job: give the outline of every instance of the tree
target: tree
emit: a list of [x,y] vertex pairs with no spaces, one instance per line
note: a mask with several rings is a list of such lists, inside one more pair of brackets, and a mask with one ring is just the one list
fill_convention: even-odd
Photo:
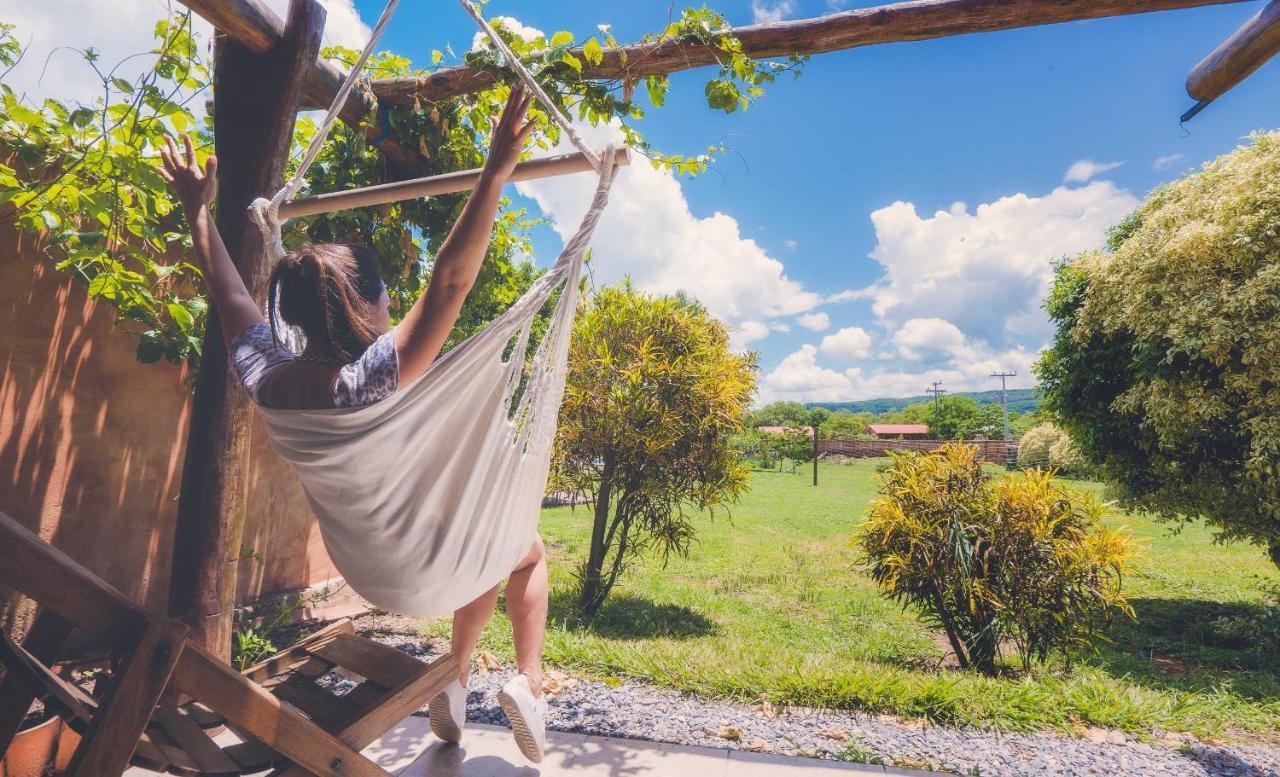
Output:
[[599,291],[580,313],[574,327],[566,389],[552,470],[553,488],[591,496],[593,503],[590,551],[579,572],[579,607],[589,615],[596,612],[631,559],[650,549],[667,558],[686,553],[696,533],[692,515],[734,502],[747,486],[747,472],[729,446],[728,436],[744,430],[744,414],[755,388],[755,357],[732,354],[724,324],[674,298],[646,296],[625,284]]
[[821,425],[820,432],[824,438],[851,439],[867,437],[867,424],[874,421],[874,416],[869,413],[853,413],[846,410],[842,410],[832,413]]
[[1280,132],[1253,135],[1250,142],[1206,165],[1202,170],[1154,190],[1136,212],[1111,231],[1108,251],[1089,252],[1059,267],[1046,307],[1056,329],[1054,340],[1037,365],[1046,410],[1056,416],[1084,456],[1115,489],[1122,503],[1175,522],[1201,517],[1215,527],[1221,540],[1249,540],[1265,547],[1280,566],[1280,325],[1280,162]]
[[801,429],[810,425],[811,411],[799,402],[781,401],[776,401],[750,412],[750,422],[754,427],[773,426]]
[[999,406],[979,403],[976,399],[966,396],[943,397],[935,404],[933,400],[912,404],[900,411],[882,414],[880,421],[887,423],[902,423],[925,424],[929,426],[930,436],[935,439],[971,439],[981,435],[992,438],[1002,437],[1003,421]]

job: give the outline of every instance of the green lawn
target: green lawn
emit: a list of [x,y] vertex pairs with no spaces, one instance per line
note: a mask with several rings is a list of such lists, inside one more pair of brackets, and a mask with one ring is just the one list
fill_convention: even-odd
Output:
[[[1280,655],[1237,633],[1241,627],[1278,618],[1264,609],[1267,587],[1280,584],[1280,576],[1256,547],[1213,545],[1210,533],[1196,525],[1176,534],[1139,516],[1117,514],[1144,543],[1136,574],[1124,583],[1138,613],[1138,624],[1116,626],[1112,644],[1068,671],[1053,666],[1027,677],[984,678],[941,666],[943,654],[937,635],[881,596],[863,570],[850,538],[876,494],[876,467],[882,460],[868,460],[849,466],[823,466],[820,487],[812,488],[807,470],[797,474],[755,473],[750,494],[729,514],[704,519],[690,557],[639,562],[625,575],[597,620],[583,624],[572,616],[573,569],[587,551],[589,511],[558,508],[545,511],[541,529],[552,553],[552,621],[546,650],[548,662],[599,678],[634,677],[671,687],[748,701],[765,694],[774,702],[857,709],[926,717],[938,722],[1031,731],[1097,725],[1144,733],[1154,727],[1213,736],[1247,732],[1280,739]],[[481,648],[510,657],[510,627],[499,617],[487,631]],[[428,634],[447,633],[446,621],[426,625]]]

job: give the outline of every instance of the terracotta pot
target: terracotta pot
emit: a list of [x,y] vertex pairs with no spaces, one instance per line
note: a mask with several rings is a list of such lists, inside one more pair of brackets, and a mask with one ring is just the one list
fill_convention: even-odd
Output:
[[55,717],[21,731],[15,737],[0,762],[0,777],[43,777],[47,773],[47,768],[55,765],[59,739],[64,728],[62,719]]

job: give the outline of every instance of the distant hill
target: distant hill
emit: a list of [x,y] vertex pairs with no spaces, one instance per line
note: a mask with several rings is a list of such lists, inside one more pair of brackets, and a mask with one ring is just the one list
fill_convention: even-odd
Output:
[[[806,407],[813,408],[823,407],[831,411],[847,410],[854,413],[865,412],[876,414],[903,409],[909,405],[932,400],[926,395],[905,398],[882,398],[849,402],[816,402],[806,403]],[[1038,391],[1034,389],[1012,389],[1008,391],[1009,410],[1019,412],[1034,412],[1038,405]],[[970,397],[983,404],[1000,404],[1001,393],[999,390],[977,392],[959,392],[945,396],[963,396]]]

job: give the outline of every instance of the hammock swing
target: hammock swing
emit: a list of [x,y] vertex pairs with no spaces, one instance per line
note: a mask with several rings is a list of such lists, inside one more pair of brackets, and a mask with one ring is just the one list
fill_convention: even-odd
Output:
[[[470,0],[460,0],[503,58],[597,173],[598,183],[587,214],[553,266],[499,318],[433,363],[423,375],[380,402],[360,407],[323,410],[284,410],[258,406],[271,445],[297,472],[332,561],[351,587],[374,605],[403,615],[436,616],[456,610],[505,579],[534,542],[566,375],[566,361],[584,253],[606,204],[618,157],[612,147],[600,154],[589,147]],[[255,200],[250,211],[276,259],[284,255],[281,212],[298,189],[399,0],[389,0],[362,54],[351,69],[293,176],[272,198]],[[547,329],[527,366],[525,358],[535,317],[556,291],[561,291]]]

